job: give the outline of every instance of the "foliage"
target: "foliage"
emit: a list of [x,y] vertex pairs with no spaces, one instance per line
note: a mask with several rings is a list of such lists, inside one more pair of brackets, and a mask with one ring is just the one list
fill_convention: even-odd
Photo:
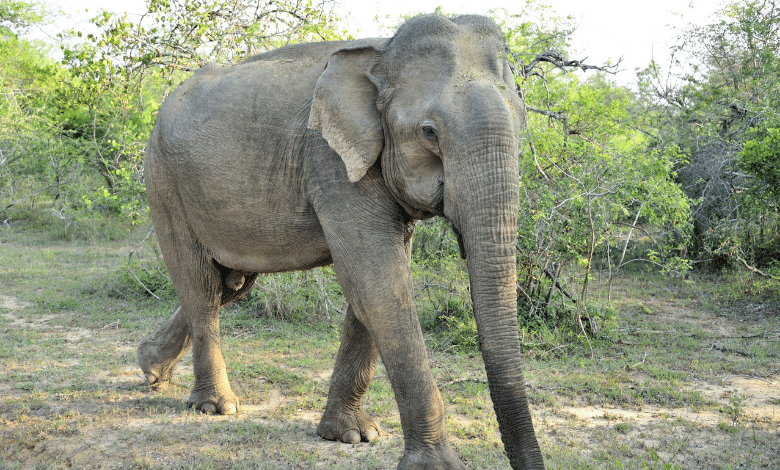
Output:
[[79,201],[87,211],[96,208],[118,214],[134,223],[144,220],[147,211],[142,180],[143,149],[153,126],[156,111],[173,85],[188,77],[180,71],[192,71],[210,61],[233,62],[253,52],[287,42],[310,38],[313,34],[336,36],[329,28],[332,20],[324,2],[316,6],[278,2],[178,1],[150,0],[147,11],[136,24],[127,14],[115,15],[103,10],[91,21],[101,32],[96,34],[71,31],[71,37],[81,39],[73,46],[62,45],[64,60],[72,74],[66,99],[73,105],[74,134],[91,142],[91,164],[105,182]]
[[330,0],[318,2],[195,0],[176,1],[150,0],[147,11],[137,22],[128,15],[115,15],[103,10],[91,21],[99,33],[85,33],[75,30],[60,34],[63,61],[61,65],[49,58],[49,47],[20,37],[34,25],[52,20],[57,16],[42,3],[11,0],[2,0],[0,7],[0,84],[3,96],[0,107],[0,217],[10,219],[10,208],[49,210],[62,220],[65,227],[102,225],[101,218],[116,218],[135,224],[142,223],[148,214],[143,183],[143,150],[155,120],[156,112],[166,95],[192,71],[209,61],[234,62],[254,52],[301,40],[339,39],[344,33],[337,30]]
[[476,323],[468,290],[469,283],[465,263],[461,258],[458,243],[449,223],[442,219],[437,218],[419,222],[416,226],[412,249],[412,268],[415,285],[415,295],[416,305],[421,324],[424,330],[432,335],[433,347],[440,350],[476,351],[478,346]]
[[691,26],[680,36],[669,71],[672,80],[667,79],[659,65],[653,64],[639,75],[640,96],[655,119],[657,148],[676,147],[688,158],[677,167],[677,182],[694,202],[692,216],[694,230],[689,252],[705,264],[717,268],[732,264],[746,264],[749,260],[765,266],[772,254],[761,255],[755,248],[769,245],[756,239],[777,233],[780,222],[777,211],[775,178],[772,130],[780,123],[777,110],[780,103],[780,85],[777,80],[780,64],[780,18],[774,1],[735,0],[716,13],[712,22],[703,26]]
[[150,296],[160,299],[168,300],[176,298],[175,289],[169,276],[161,254],[154,230],[150,228],[145,237],[129,253],[126,265],[119,269],[120,286],[123,292],[145,297]]
[[46,22],[46,17],[51,14],[46,5],[36,1],[14,0],[0,0],[0,30],[5,34],[11,33],[15,35],[21,33],[26,33],[32,27]]
[[255,316],[279,319],[298,324],[324,323],[331,324],[342,322],[333,320],[332,315],[346,313],[346,307],[342,292],[332,268],[317,268],[310,271],[283,273],[262,275],[258,278],[255,287],[249,296],[240,301],[241,305],[250,309]]
[[456,259],[460,253],[457,240],[447,221],[439,218],[425,220],[417,223],[413,240],[412,253],[412,258],[419,262],[429,262],[434,264],[438,261],[451,261]]
[[[7,28],[0,40],[0,61],[3,65],[0,80],[4,98],[0,106],[0,126],[3,132],[0,138],[0,210],[4,219],[11,218],[10,208],[44,209],[56,215],[66,227],[95,224],[98,211],[136,219],[144,212],[144,203],[136,198],[140,186],[138,178],[132,178],[127,167],[108,168],[105,164],[98,166],[111,185],[101,186],[94,162],[104,162],[104,148],[97,144],[101,131],[97,113],[91,113],[79,78],[69,69],[49,58],[49,48],[41,43],[24,39]],[[41,5],[15,1],[11,8],[27,7],[33,12],[15,11],[20,21],[44,21],[35,12]],[[125,126],[124,133],[132,132],[131,126]],[[116,146],[116,142],[109,142],[107,147]]]
[[47,47],[41,43],[23,39],[14,31],[24,31],[43,20],[36,3],[1,1],[0,12],[3,26],[0,26],[0,87],[2,94],[0,101],[0,217],[7,220],[9,208],[24,202],[33,206],[43,201],[47,202],[46,207],[61,214],[64,207],[59,199],[67,189],[67,184],[79,177],[79,148],[63,136],[64,128],[57,119],[59,83],[66,73],[52,60],[46,57]]
[[317,4],[275,0],[270,1],[250,0],[149,0],[146,12],[136,21],[126,14],[115,15],[104,10],[91,21],[102,32],[97,35],[73,31],[74,35],[81,39],[74,47],[63,47],[66,59],[71,65],[82,68],[82,76],[103,81],[125,79],[135,81],[149,74],[159,74],[168,80],[168,87],[173,83],[171,72],[175,70],[193,71],[210,62],[234,63],[254,54],[294,42],[340,39],[346,33],[337,31],[331,0],[321,0]]
[[518,75],[518,92],[524,97],[528,111],[528,122],[520,157],[521,197],[518,231],[518,301],[522,323],[531,329],[580,327],[571,317],[611,317],[588,312],[608,311],[608,306],[593,310],[586,299],[587,285],[596,257],[601,258],[609,270],[618,270],[633,259],[624,258],[635,231],[642,230],[650,243],[643,260],[679,274],[687,268],[684,249],[689,233],[689,201],[674,183],[673,167],[681,160],[676,148],[654,149],[646,124],[635,111],[639,105],[631,91],[614,85],[607,77],[608,67],[596,67],[602,71],[583,80],[567,72],[567,67],[584,65],[579,61],[568,60],[565,53],[572,30],[571,19],[554,18],[543,23],[530,23],[527,16],[509,16],[502,23]]
[[774,127],[765,127],[767,128],[754,129],[748,135],[751,139],[746,141],[740,153],[740,158],[737,162],[738,167],[744,171],[754,176],[756,180],[748,189],[752,192],[754,196],[763,199],[770,203],[774,202],[780,195],[780,128]]

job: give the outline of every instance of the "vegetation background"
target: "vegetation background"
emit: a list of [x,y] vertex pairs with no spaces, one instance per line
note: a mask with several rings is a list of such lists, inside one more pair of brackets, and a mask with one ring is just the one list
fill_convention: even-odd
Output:
[[[569,56],[573,22],[530,0],[515,10],[490,12],[505,33],[518,90],[528,106],[528,119],[518,159],[521,176],[521,202],[518,216],[517,289],[521,334],[531,360],[542,357],[590,362],[628,353],[638,343],[625,338],[628,332],[662,330],[637,326],[635,316],[658,310],[644,296],[658,286],[657,295],[736,321],[755,321],[751,330],[729,331],[727,337],[758,338],[762,345],[725,346],[711,341],[724,333],[691,331],[675,323],[675,328],[700,341],[689,349],[717,346],[716,354],[747,357],[724,368],[720,374],[746,374],[776,384],[779,256],[780,120],[780,13],[774,0],[733,0],[716,13],[709,24],[685,29],[675,43],[671,69],[652,62],[639,72],[633,88],[617,85],[611,78],[612,64],[586,64]],[[172,90],[206,62],[233,63],[255,53],[295,42],[350,38],[333,12],[334,1],[242,0],[148,0],[146,13],[138,18],[101,11],[93,18],[94,32],[63,31],[58,39],[62,60],[54,60],[51,45],[29,38],[36,25],[53,22],[62,14],[43,1],[0,0],[0,240],[4,257],[0,288],[5,312],[12,312],[10,298],[26,300],[30,317],[4,316],[8,345],[29,344],[21,329],[46,312],[72,311],[83,328],[101,328],[115,321],[94,313],[116,302],[131,312],[115,320],[138,339],[171,310],[176,300],[149,221],[143,181],[143,150],[161,103]],[[453,235],[445,221],[433,219],[418,223],[413,248],[418,311],[433,358],[456,369],[470,370],[478,344],[467,291],[468,279]],[[327,349],[337,338],[345,303],[331,268],[261,277],[251,295],[232,309],[225,332],[258,340],[264,335],[255,322],[272,321],[274,331],[303,327]],[[8,378],[8,423],[23,423],[15,393],[26,403],[43,393],[33,382],[21,390],[13,372]],[[627,392],[626,386],[599,382],[583,386],[597,394],[623,390],[613,404],[636,407],[636,397],[653,404],[654,392]],[[676,465],[673,456],[659,457],[652,446],[639,455],[605,453],[609,461]],[[643,371],[668,386],[703,374],[698,365],[670,375]],[[738,436],[743,400],[738,396],[724,408],[736,417],[723,426],[727,436]],[[296,378],[269,379],[271,372],[245,371],[232,374],[290,386]],[[11,370],[22,361],[16,346],[0,350],[0,358]],[[778,462],[757,452],[747,460],[763,466]],[[685,406],[706,407],[706,399],[676,398]],[[759,315],[740,317],[743,305],[758,305]],[[547,403],[559,395],[541,391],[536,403]],[[50,261],[73,255],[71,269]],[[679,369],[680,354],[659,368]],[[770,432],[756,446],[772,449]],[[61,285],[43,288],[45,273]],[[473,396],[485,395],[476,377],[473,384]],[[99,274],[88,271],[89,260],[100,266]],[[777,405],[777,396],[769,395],[769,405]]]

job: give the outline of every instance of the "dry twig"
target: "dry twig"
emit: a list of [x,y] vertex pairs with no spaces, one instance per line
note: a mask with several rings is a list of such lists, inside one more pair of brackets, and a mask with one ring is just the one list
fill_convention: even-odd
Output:
[[441,389],[447,386],[452,385],[458,383],[469,382],[481,384],[488,384],[488,380],[477,379],[463,378],[455,379],[441,384],[437,384],[438,388]]
[[736,354],[752,358],[756,357],[756,355],[754,354],[738,350],[731,348],[722,348],[715,344],[711,344],[711,349],[714,349],[723,352],[727,352]]

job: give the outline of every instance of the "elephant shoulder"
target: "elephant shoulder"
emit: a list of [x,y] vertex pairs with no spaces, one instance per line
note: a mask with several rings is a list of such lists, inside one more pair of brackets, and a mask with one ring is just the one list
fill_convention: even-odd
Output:
[[166,100],[162,109],[180,108],[181,104],[197,96],[204,86],[208,87],[212,83],[219,80],[219,78],[231,72],[232,67],[214,63],[210,63],[205,65],[175,89]]

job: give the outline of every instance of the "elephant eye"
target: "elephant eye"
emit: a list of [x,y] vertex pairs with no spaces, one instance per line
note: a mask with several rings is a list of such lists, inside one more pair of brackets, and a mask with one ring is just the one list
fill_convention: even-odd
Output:
[[437,132],[435,126],[428,124],[421,124],[420,128],[422,135],[428,140],[434,142],[438,142],[438,137]]

